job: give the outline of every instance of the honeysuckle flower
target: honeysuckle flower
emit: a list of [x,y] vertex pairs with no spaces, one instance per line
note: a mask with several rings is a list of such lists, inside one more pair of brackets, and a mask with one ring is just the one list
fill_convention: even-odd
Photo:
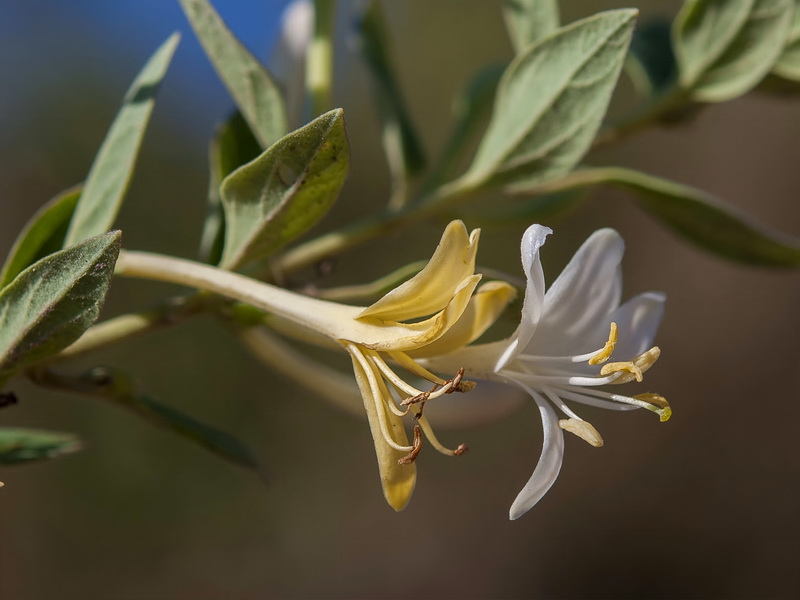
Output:
[[[546,293],[539,251],[551,229],[534,224],[524,234],[521,245],[523,265],[527,281],[520,325],[509,339],[493,343],[470,346],[443,356],[429,358],[425,365],[445,370],[457,364],[472,378],[500,381],[520,387],[528,392],[537,405],[542,419],[544,433],[543,450],[534,472],[511,506],[510,519],[516,519],[532,508],[552,486],[561,468],[564,451],[563,430],[575,434],[594,446],[602,446],[602,438],[594,427],[575,413],[566,401],[616,410],[646,408],[660,415],[662,422],[669,418],[672,409],[661,395],[648,393],[630,396],[598,388],[642,380],[643,374],[659,358],[660,350],[652,344],[662,316],[665,295],[654,292],[643,293],[620,306],[621,286],[620,266],[624,245],[618,233],[610,229],[599,230],[587,239]],[[559,420],[556,409],[562,412],[566,418]]]
[[[180,259],[139,252],[123,251],[117,263],[117,274],[176,282],[232,297],[287,320],[316,335],[329,339],[349,352],[373,437],[384,494],[389,504],[398,511],[405,507],[413,491],[416,475],[414,462],[421,449],[423,434],[437,450],[450,455],[462,454],[465,446],[448,449],[438,441],[423,411],[425,403],[445,394],[470,390],[473,384],[462,379],[463,371],[456,366],[450,379],[442,378],[420,365],[419,359],[434,353],[450,353],[478,338],[496,319],[517,292],[508,284],[494,281],[477,288],[481,275],[474,273],[479,231],[469,234],[461,221],[453,221],[447,227],[430,261],[419,273],[368,307],[344,305],[299,294],[220,269]],[[397,373],[396,364],[415,378],[427,380],[433,387],[428,390],[418,389]],[[403,423],[404,415],[415,421],[413,441],[409,442]]]

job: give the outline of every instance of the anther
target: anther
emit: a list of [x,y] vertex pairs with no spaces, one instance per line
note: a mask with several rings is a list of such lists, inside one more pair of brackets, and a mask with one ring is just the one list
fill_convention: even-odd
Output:
[[459,385],[463,378],[464,373],[464,369],[462,366],[457,372],[456,376],[450,381],[451,386],[447,393],[451,393],[454,391],[459,391]]
[[398,465],[408,465],[414,463],[422,448],[422,432],[419,425],[415,425],[413,437],[413,446],[411,451],[405,456],[398,460]]
[[464,454],[468,450],[468,446],[464,443],[461,443],[452,453],[456,456],[460,456]]
[[666,422],[672,416],[672,410],[667,400],[661,395],[653,393],[644,393],[632,397],[635,399],[643,401],[657,408],[658,409],[653,411],[659,415],[661,422]]
[[655,346],[633,359],[633,363],[640,368],[642,372],[646,372],[658,359],[660,356],[660,347]]
[[591,365],[597,365],[606,362],[612,354],[615,348],[618,338],[618,330],[616,322],[612,322],[610,325],[610,330],[608,339],[603,348],[596,354],[589,359],[588,364]]
[[626,383],[635,379],[638,383],[643,380],[643,373],[641,368],[632,361],[620,362],[609,363],[603,366],[600,371],[600,376],[607,376],[619,372],[622,375],[611,383],[617,384]]
[[456,392],[463,393],[469,392],[477,386],[477,382],[469,380],[464,380],[463,378],[465,371],[462,366],[457,372],[454,378],[446,382],[444,386],[443,393],[448,394]]
[[424,404],[430,397],[432,390],[427,392],[423,392],[412,397],[408,397],[401,402],[401,406],[409,406],[418,403]]
[[462,380],[459,384],[458,388],[455,391],[463,393],[469,392],[475,389],[478,385],[476,381],[468,380]]
[[558,424],[561,429],[572,433],[579,437],[594,447],[603,447],[603,439],[597,430],[589,422],[573,418],[568,419],[563,419],[559,420]]
[[611,383],[617,384],[626,383],[635,379],[637,382],[641,382],[643,378],[643,373],[650,369],[660,356],[660,348],[655,346],[635,357],[630,361],[606,364],[601,369],[600,374],[604,376],[619,372],[625,373],[620,377],[616,379]]

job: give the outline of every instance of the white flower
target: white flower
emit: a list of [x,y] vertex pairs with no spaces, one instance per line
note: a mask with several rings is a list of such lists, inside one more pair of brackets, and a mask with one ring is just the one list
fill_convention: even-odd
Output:
[[[618,233],[610,229],[599,230],[589,237],[546,293],[539,251],[551,229],[533,224],[522,238],[522,259],[527,281],[520,326],[508,340],[469,347],[428,360],[427,365],[440,369],[457,363],[472,378],[494,380],[518,385],[529,393],[538,406],[544,429],[543,451],[532,476],[512,504],[509,518],[516,519],[532,508],[552,486],[561,468],[564,450],[563,429],[572,432],[594,446],[602,446],[602,439],[595,428],[575,414],[565,401],[569,401],[617,410],[626,410],[641,407],[657,412],[665,422],[672,413],[665,399],[657,394],[626,396],[599,389],[603,386],[641,380],[643,374],[658,358],[661,350],[651,346],[663,313],[664,294],[652,292],[639,295],[620,306],[621,284],[620,266],[624,245]],[[568,418],[559,420],[555,409],[559,410]]]

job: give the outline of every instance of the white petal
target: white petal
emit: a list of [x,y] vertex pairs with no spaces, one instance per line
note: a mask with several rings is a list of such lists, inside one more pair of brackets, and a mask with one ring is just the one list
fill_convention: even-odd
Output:
[[531,392],[533,397],[537,404],[541,415],[544,435],[542,453],[538,463],[531,477],[514,501],[510,509],[509,518],[514,520],[520,517],[533,507],[545,494],[554,483],[559,473],[563,461],[564,447],[563,431],[558,427],[558,419],[553,409],[548,402],[537,393]]
[[663,315],[666,296],[659,292],[648,292],[639,295],[629,300],[610,315],[608,322],[614,321],[618,324],[619,338],[613,356],[615,360],[628,360],[642,353],[652,346]]
[[585,339],[588,333],[593,331],[597,324],[619,305],[621,290],[620,264],[624,250],[624,242],[618,233],[611,229],[601,229],[592,234],[579,249],[545,295],[543,312],[534,343],[528,352],[552,355],[577,353],[590,351],[592,347],[585,347]]
[[527,346],[533,336],[542,314],[545,287],[543,271],[540,260],[539,251],[547,236],[553,232],[550,228],[536,224],[529,227],[523,235],[521,245],[521,256],[527,283],[520,324],[515,333],[511,338],[511,342],[494,369],[498,371],[509,362],[521,351]]
[[[647,292],[634,297],[608,315],[597,320],[591,329],[586,331],[581,339],[572,341],[571,348],[567,351],[560,349],[558,353],[579,353],[590,352],[594,349],[601,348],[607,339],[611,322],[616,322],[618,326],[618,340],[610,361],[627,361],[639,355],[652,347],[664,312],[665,294],[658,292]],[[579,376],[596,376],[599,367],[583,363],[576,363],[569,368],[572,375]],[[532,348],[538,348],[540,341],[539,333]],[[540,328],[544,326],[543,321]]]

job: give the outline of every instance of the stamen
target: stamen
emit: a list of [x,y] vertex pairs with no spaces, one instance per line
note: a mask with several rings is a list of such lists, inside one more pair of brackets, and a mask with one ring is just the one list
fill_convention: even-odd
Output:
[[613,321],[610,325],[610,331],[608,339],[603,349],[591,358],[587,363],[591,365],[596,365],[604,363],[609,359],[615,348],[618,338],[617,324]]
[[562,410],[566,415],[572,419],[580,421],[582,420],[573,412],[559,396],[559,395],[549,388],[543,388],[543,392],[551,402],[552,402]]
[[415,396],[424,392],[410,385],[395,373],[378,353],[374,351],[369,351],[369,357],[372,362],[381,372],[384,377],[394,385],[397,389],[410,396]]
[[526,363],[545,364],[554,362],[559,363],[580,363],[587,362],[591,365],[596,365],[601,364],[610,358],[615,348],[618,341],[618,325],[613,321],[610,325],[610,330],[608,339],[602,348],[584,354],[564,356],[542,356],[527,354],[521,354],[514,359]]
[[632,398],[643,401],[660,408],[660,411],[653,411],[660,415],[661,422],[665,422],[669,420],[672,415],[672,410],[667,400],[661,395],[653,393],[643,393],[635,396]]
[[509,369],[504,369],[504,375],[516,381],[528,379],[533,375],[537,385],[546,384],[556,387],[576,386],[581,387],[601,386],[617,382],[619,375],[615,373],[609,376],[605,377],[563,375],[542,375],[538,373],[530,373]]
[[[392,413],[400,417],[406,416],[411,408],[409,408],[402,410],[395,405],[395,396],[390,393],[387,388],[385,397],[389,399],[386,403]],[[398,396],[404,396],[403,390],[399,390],[390,380],[389,384],[391,384]],[[379,378],[382,389],[386,387],[384,380]]]
[[415,396],[404,399],[401,403],[402,406],[408,406],[419,403],[422,405],[429,399],[432,392],[423,392]]
[[451,393],[456,391],[461,392],[460,385],[462,381],[465,371],[462,366],[457,372],[456,376],[450,381],[450,390],[446,393]]
[[638,383],[643,380],[642,370],[632,361],[619,362],[609,363],[603,366],[600,371],[600,376],[606,376],[619,373],[621,375],[614,379],[613,383],[620,384],[629,382],[635,379]]
[[[353,344],[347,344],[347,348],[358,361],[364,371],[369,383],[372,399],[375,405],[377,415],[381,432],[385,442],[392,448],[401,452],[411,452],[414,446],[404,446],[397,443],[393,438],[390,433],[386,419],[385,408],[386,404],[384,395],[381,391],[381,383],[375,375],[375,367],[374,363],[366,359],[359,347]],[[383,390],[388,393],[384,385]]]
[[420,365],[405,353],[400,351],[388,351],[389,356],[404,368],[419,377],[442,386],[445,385],[446,381],[433,373],[429,371]]
[[398,460],[398,464],[403,465],[408,465],[414,462],[422,449],[422,435],[420,425],[415,425],[413,436],[413,446],[411,451],[405,456]]
[[[645,393],[630,397],[602,390],[598,390],[590,388],[582,388],[576,389],[559,389],[558,393],[569,399],[590,404],[593,398],[600,398],[620,403],[627,406],[644,408],[659,415],[661,422],[667,421],[671,416],[672,412],[668,402],[664,397],[658,394]],[[612,408],[614,404],[609,404],[601,407],[606,408]]]
[[640,368],[643,373],[650,369],[660,356],[660,347],[655,346],[633,359],[633,362]]
[[610,410],[625,411],[636,410],[643,407],[637,404],[624,403],[620,401],[616,401],[612,398],[613,394],[599,390],[580,388],[579,392],[568,389],[561,388],[557,392],[566,399],[578,402],[584,404]]
[[[425,404],[430,398],[431,392],[423,392],[423,393],[411,398],[407,398],[401,402],[401,405],[409,407],[405,410],[410,412],[412,404],[419,404],[419,410],[413,415],[415,420],[419,420],[424,410]],[[434,390],[435,388],[438,386],[434,386]]]
[[583,420],[571,418],[569,419],[561,419],[558,423],[560,428],[576,435],[594,447],[603,447],[603,440],[598,431],[589,423]]
[[[464,369],[460,368],[456,375],[453,379],[445,381],[441,389],[438,384],[434,384],[433,388],[429,392],[419,395],[426,395],[425,401],[437,398],[443,395],[455,392],[466,392],[475,388],[478,383],[467,380],[463,380]],[[410,398],[405,400],[400,404],[413,403],[413,399]]]
[[453,391],[464,393],[470,392],[476,388],[478,384],[476,381],[470,380],[461,380],[458,386],[458,389],[452,390]]
[[451,450],[442,445],[436,437],[428,420],[425,416],[418,414],[419,424],[427,439],[436,450],[443,454],[450,456],[459,456],[465,453],[468,449],[465,443],[460,444],[455,450]]

